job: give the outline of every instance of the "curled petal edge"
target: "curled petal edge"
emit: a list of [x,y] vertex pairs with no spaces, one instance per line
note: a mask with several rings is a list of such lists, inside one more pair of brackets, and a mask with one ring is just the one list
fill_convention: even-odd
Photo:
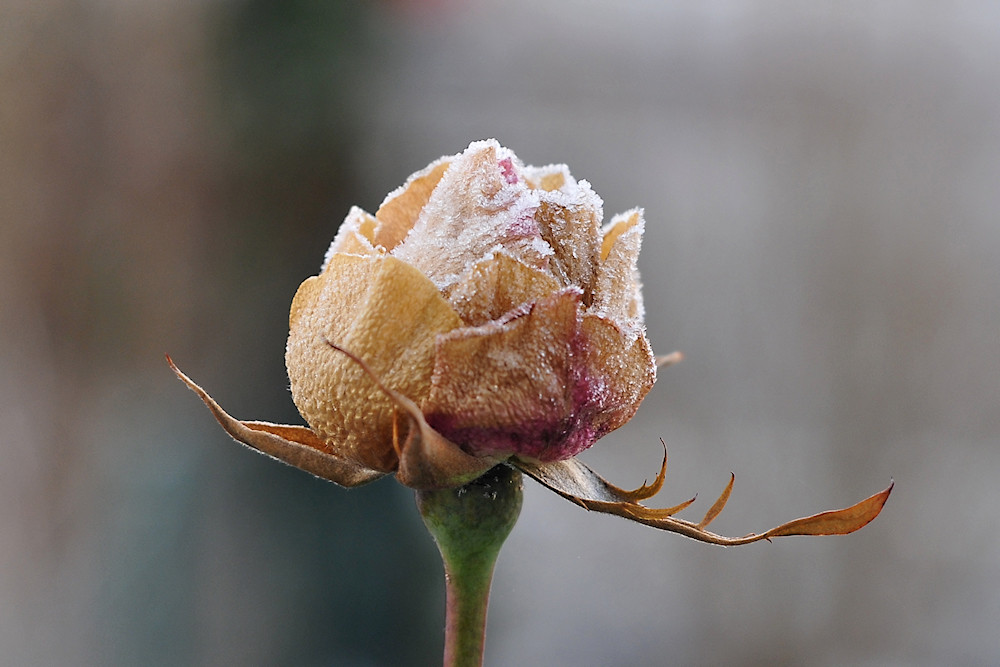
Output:
[[348,487],[360,486],[381,477],[386,473],[371,469],[325,451],[330,446],[307,427],[275,424],[264,422],[237,420],[224,411],[210,395],[181,371],[167,354],[166,361],[172,370],[206,405],[226,432],[235,440],[262,454],[310,473],[317,477]]
[[[677,533],[702,542],[724,546],[736,546],[776,537],[800,535],[842,535],[856,531],[871,522],[881,511],[893,488],[894,484],[848,508],[823,512],[784,523],[763,533],[734,538],[722,536],[704,529],[723,510],[735,480],[733,474],[723,492],[701,521],[696,523],[672,516],[691,504],[693,499],[671,508],[662,509],[648,508],[636,502],[634,492],[625,492],[607,482],[587,466],[575,459],[543,463],[514,460],[510,461],[523,472],[556,493],[588,510],[615,515],[659,529]],[[652,488],[662,486],[662,474],[665,470],[665,462],[654,485],[641,487],[642,495]]]

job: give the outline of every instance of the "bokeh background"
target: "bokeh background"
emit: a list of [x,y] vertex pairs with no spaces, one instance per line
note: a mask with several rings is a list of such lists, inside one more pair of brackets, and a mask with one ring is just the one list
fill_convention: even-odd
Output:
[[897,481],[883,515],[865,530],[845,538],[789,539],[726,551],[581,510],[528,482],[522,519],[501,554],[494,587],[487,657],[489,665],[1000,665],[1000,14],[995,2],[880,2],[410,1],[229,0],[169,2],[6,0],[0,11],[0,665],[439,665],[444,592],[439,560],[407,492],[390,478],[350,492],[246,452],[233,444],[162,362],[167,351],[236,416],[297,424],[282,364],[288,305],[298,283],[314,272],[351,203],[372,210],[414,170],[477,139],[496,137],[528,163],[566,162],[604,197],[606,214],[644,205],[648,226],[641,260],[650,339],[659,353],[683,349],[688,361],[663,373],[635,420],[582,457],[616,483],[633,487],[655,473],[665,439],[672,461],[661,503],[674,504],[698,491],[700,515],[735,470],[737,488],[716,530],[737,535],[854,501]]

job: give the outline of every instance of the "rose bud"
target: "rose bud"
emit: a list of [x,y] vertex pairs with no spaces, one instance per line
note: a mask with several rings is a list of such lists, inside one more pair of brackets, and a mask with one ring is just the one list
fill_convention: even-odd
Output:
[[661,489],[666,461],[654,483],[629,492],[610,485],[573,457],[633,417],[655,380],[657,364],[645,334],[641,289],[636,265],[645,223],[640,208],[618,215],[602,227],[602,201],[585,181],[576,181],[563,164],[538,168],[523,165],[513,153],[491,140],[473,143],[461,154],[436,160],[387,197],[374,216],[353,207],[330,246],[319,274],[304,281],[292,300],[286,358],[293,401],[310,428],[234,420],[186,376],[175,370],[203,399],[231,436],[255,449],[337,483],[351,487],[393,472],[401,483],[419,490],[461,486],[504,461],[582,506],[720,544],[737,544],[779,535],[843,533],[858,529],[877,515],[890,489],[846,510],[800,519],[762,534],[733,540],[707,532],[704,527],[721,511],[732,484],[699,524],[672,517],[689,502],[670,509],[650,509],[638,503]]

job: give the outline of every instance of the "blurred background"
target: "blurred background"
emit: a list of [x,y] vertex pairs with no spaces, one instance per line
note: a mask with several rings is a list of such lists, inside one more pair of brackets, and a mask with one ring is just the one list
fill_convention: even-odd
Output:
[[664,372],[634,420],[582,457],[610,480],[631,488],[656,473],[664,438],[672,457],[662,506],[701,494],[689,516],[699,518],[734,470],[736,491],[714,528],[735,536],[861,499],[895,479],[896,488],[880,519],[846,538],[789,538],[727,551],[585,511],[527,481],[524,512],[497,565],[486,658],[489,665],[1000,665],[1000,203],[1000,9],[995,3],[585,2],[230,0],[171,2],[8,0],[0,5],[0,659],[2,665],[440,665],[444,585],[438,556],[407,491],[389,478],[350,492],[239,449],[164,365],[165,351],[237,417],[298,424],[282,364],[289,302],[299,282],[314,273],[351,203],[371,211],[414,170],[477,139],[496,137],[529,164],[566,163],[604,198],[606,215],[644,205],[648,225],[642,257],[648,332],[656,352],[685,351],[687,361]]

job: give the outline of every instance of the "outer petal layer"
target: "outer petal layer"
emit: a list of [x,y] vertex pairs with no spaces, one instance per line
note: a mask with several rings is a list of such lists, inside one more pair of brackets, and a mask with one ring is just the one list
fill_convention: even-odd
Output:
[[597,406],[593,413],[593,429],[602,436],[622,426],[633,417],[645,395],[649,392],[656,380],[656,369],[655,360],[646,337],[641,335],[630,340],[617,324],[610,320],[591,314],[587,314],[582,317],[581,328],[587,343],[583,348],[590,382],[595,385],[591,393]]
[[293,399],[301,414],[322,439],[336,443],[346,457],[383,472],[395,471],[398,461],[392,442],[393,404],[357,364],[330,347],[331,342],[363,358],[387,386],[419,403],[429,392],[436,335],[463,325],[461,320],[430,281],[406,263],[390,256],[368,257],[334,254],[329,258],[325,272],[302,283],[292,303],[286,359]]
[[543,461],[567,459],[589,447],[595,440],[627,421],[652,384],[652,357],[642,341],[627,346],[616,326],[594,317],[583,318],[579,289],[567,289],[539,300],[529,307],[478,327],[464,328],[439,336],[431,391],[422,408],[431,426],[475,456],[505,454]]

